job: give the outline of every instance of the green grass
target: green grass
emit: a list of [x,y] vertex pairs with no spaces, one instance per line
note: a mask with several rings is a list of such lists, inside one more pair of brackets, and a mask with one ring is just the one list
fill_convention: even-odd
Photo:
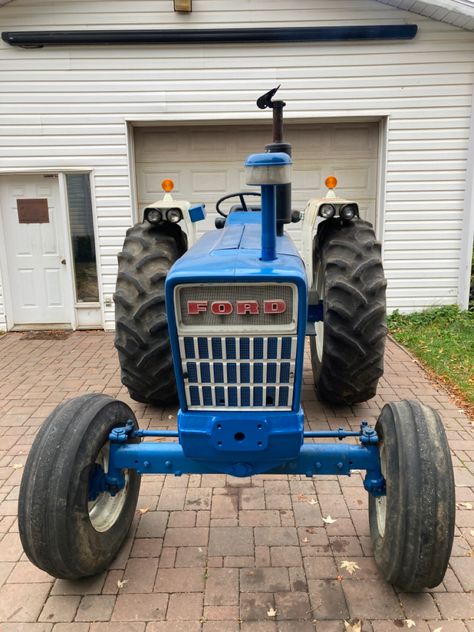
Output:
[[406,347],[431,370],[435,373],[469,404],[474,406],[474,311],[462,311],[455,305],[429,309],[419,313],[405,315],[395,311],[388,319],[389,333],[399,342]]

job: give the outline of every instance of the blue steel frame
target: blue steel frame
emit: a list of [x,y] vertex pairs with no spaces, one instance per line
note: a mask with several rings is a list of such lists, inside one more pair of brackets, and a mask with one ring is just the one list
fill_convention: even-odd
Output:
[[[364,488],[375,496],[385,495],[385,481],[381,472],[377,433],[364,420],[358,432],[340,430],[335,431],[303,432],[304,417],[300,402],[306,324],[322,319],[322,305],[313,306],[308,310],[306,273],[298,253],[288,238],[276,236],[274,186],[263,183],[261,225],[256,227],[254,219],[229,222],[222,235],[225,241],[227,230],[229,239],[225,247],[221,245],[219,259],[212,258],[212,250],[217,248],[211,238],[204,238],[178,261],[169,272],[166,282],[166,299],[169,331],[180,401],[178,416],[178,431],[136,430],[132,421],[111,431],[108,473],[96,466],[91,476],[90,499],[107,490],[113,495],[125,485],[124,470],[135,470],[142,474],[226,473],[240,478],[261,473],[316,475],[350,475],[353,470],[365,470]],[[240,412],[223,410],[205,411],[187,410],[174,304],[175,287],[184,283],[214,283],[267,283],[290,283],[296,285],[298,296],[297,347],[295,367],[296,377],[291,411],[261,410]],[[304,442],[304,439],[336,438],[340,440],[356,437],[360,440],[356,444]],[[130,442],[131,438],[177,438],[179,442]],[[255,154],[249,158],[252,164],[267,163],[269,154]],[[261,251],[254,247],[256,237],[260,239]],[[243,245],[245,230],[249,241]],[[233,245],[237,236],[238,245]]]
[[[98,470],[92,481],[91,497],[107,488],[113,494],[125,485],[123,470],[132,469],[142,474],[173,474],[177,476],[194,473],[221,473],[222,469],[217,462],[187,457],[179,443],[173,442],[153,442],[129,443],[130,438],[158,437],[163,438],[172,437],[177,439],[179,433],[174,431],[135,430],[132,420],[128,425],[114,429],[110,435],[109,471],[105,475]],[[349,437],[358,437],[359,444],[317,443],[303,443],[297,457],[267,465],[266,472],[276,474],[300,474],[309,477],[316,475],[351,475],[352,470],[365,470],[364,488],[374,496],[385,495],[385,481],[381,472],[378,445],[379,440],[375,430],[363,420],[359,431],[345,431],[342,427],[335,431],[317,431],[304,433],[304,438],[336,438],[342,440]],[[243,461],[231,464],[227,471],[237,478],[256,474],[254,464]]]

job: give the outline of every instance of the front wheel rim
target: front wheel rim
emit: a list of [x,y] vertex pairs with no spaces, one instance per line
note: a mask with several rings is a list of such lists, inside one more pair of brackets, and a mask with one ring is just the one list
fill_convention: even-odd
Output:
[[[93,528],[98,532],[102,533],[111,529],[117,522],[126,503],[129,487],[129,482],[130,478],[128,469],[123,471],[126,486],[113,496],[107,491],[102,492],[92,501],[88,501],[88,511],[89,519]],[[104,472],[108,471],[110,445],[108,441],[100,451],[96,459],[95,463],[102,467]]]
[[[324,344],[324,320],[320,320],[315,322],[316,341],[316,353],[319,363],[323,362],[322,361]],[[321,267],[320,264],[316,272],[316,289],[318,297],[318,301],[324,301],[324,279],[322,278]]]
[[[387,494],[375,498],[375,505],[377,529],[381,538],[385,537],[387,506]],[[386,453],[383,441],[380,445],[379,451],[381,471],[384,478],[386,481]]]

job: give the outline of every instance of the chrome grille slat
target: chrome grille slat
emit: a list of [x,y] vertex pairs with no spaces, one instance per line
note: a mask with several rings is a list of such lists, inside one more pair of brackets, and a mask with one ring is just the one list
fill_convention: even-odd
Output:
[[[270,410],[290,410],[292,406],[297,342],[296,336],[259,336],[227,336],[219,337],[198,336],[193,338],[193,346],[184,340],[190,336],[179,336],[179,342],[185,386],[187,405],[190,410],[222,409],[233,410],[251,409]],[[249,348],[249,359],[240,357],[241,339]],[[255,358],[256,348],[263,342],[263,358]],[[276,358],[269,356],[269,338],[274,349],[276,340]],[[213,340],[217,349],[216,340],[220,340],[220,349],[214,358]],[[187,357],[186,348],[194,350],[194,357]],[[287,377],[282,382],[282,369],[284,365]],[[282,358],[284,346],[291,351]],[[224,401],[218,401],[218,393],[223,393]],[[235,343],[235,355],[228,352]],[[273,401],[265,403],[273,393]]]

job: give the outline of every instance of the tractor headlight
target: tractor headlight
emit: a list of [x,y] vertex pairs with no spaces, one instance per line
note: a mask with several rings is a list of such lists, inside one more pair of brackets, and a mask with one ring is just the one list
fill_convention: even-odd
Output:
[[175,223],[179,222],[182,218],[182,214],[180,209],[178,208],[172,208],[166,211],[166,218],[169,222],[174,223]]
[[344,204],[340,209],[339,213],[341,218],[345,220],[351,220],[356,216],[358,215],[358,206],[355,204]]
[[335,215],[335,210],[336,212],[335,206],[331,204],[325,203],[320,206],[319,211],[319,215],[326,219],[331,218]]
[[146,209],[145,210],[145,219],[149,222],[154,224],[162,221],[163,218],[161,210],[156,208],[148,208]]

